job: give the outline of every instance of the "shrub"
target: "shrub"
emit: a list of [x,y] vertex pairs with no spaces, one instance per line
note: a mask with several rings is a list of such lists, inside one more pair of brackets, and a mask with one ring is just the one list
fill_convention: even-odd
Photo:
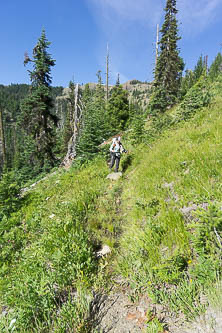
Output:
[[200,108],[208,106],[211,100],[211,95],[209,91],[209,83],[205,75],[203,75],[200,79],[188,92],[185,96],[184,99],[178,108],[178,120],[186,120],[192,117]]
[[18,208],[21,200],[19,196],[20,195],[21,187],[21,182],[18,178],[15,172],[16,171],[8,171],[3,174],[0,183],[0,216],[1,218],[4,214],[8,216],[14,211]]

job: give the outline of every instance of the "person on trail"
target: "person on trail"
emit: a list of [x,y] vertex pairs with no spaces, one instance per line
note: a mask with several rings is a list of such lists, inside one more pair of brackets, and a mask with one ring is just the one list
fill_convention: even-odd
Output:
[[112,139],[112,143],[110,147],[111,160],[110,163],[110,171],[114,165],[115,163],[115,172],[118,172],[120,162],[121,154],[126,151],[123,146],[120,140],[122,139],[119,137]]

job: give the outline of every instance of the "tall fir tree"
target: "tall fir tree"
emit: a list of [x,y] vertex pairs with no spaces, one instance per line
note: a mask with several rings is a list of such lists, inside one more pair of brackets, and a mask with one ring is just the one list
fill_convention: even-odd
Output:
[[110,135],[106,109],[105,91],[102,84],[101,71],[98,71],[97,74],[98,82],[94,93],[92,95],[87,84],[86,89],[83,93],[83,100],[84,108],[82,120],[82,124],[80,133],[79,140],[77,147],[77,156],[81,156],[85,159],[89,159],[96,153],[98,153],[99,149],[99,145]]
[[189,90],[195,83],[196,82],[195,79],[194,74],[192,70],[186,70],[185,72],[185,76],[182,78],[180,90],[180,95],[179,97],[181,101],[183,98]]
[[24,130],[33,143],[33,149],[31,161],[38,164],[41,169],[47,165],[52,167],[56,161],[53,153],[53,146],[55,145],[54,134],[54,128],[57,124],[58,120],[57,116],[52,113],[53,101],[51,94],[51,84],[52,80],[51,73],[51,67],[55,66],[55,61],[47,51],[51,43],[46,38],[45,30],[43,28],[41,36],[33,50],[33,60],[26,53],[24,63],[25,65],[31,62],[33,65],[33,70],[28,71],[30,76],[31,84],[30,94],[23,102],[21,106],[21,120]]
[[111,93],[107,106],[107,110],[109,119],[109,123],[111,127],[111,131],[113,134],[120,130],[124,130],[126,127],[127,122],[129,118],[129,109],[128,92],[125,90],[123,88],[120,84],[119,75],[118,75],[116,83],[116,85],[112,88]]
[[179,91],[182,74],[184,67],[184,63],[182,59],[179,55],[179,51],[177,43],[180,39],[178,35],[178,27],[176,15],[178,11],[177,12],[176,5],[176,0],[167,0],[166,4],[165,13],[165,18],[164,22],[160,31],[162,37],[159,43],[160,47],[160,52],[157,61],[155,70],[154,91],[150,104],[151,112],[153,114],[157,114],[165,111],[167,107],[172,106],[176,101]]
[[211,65],[209,71],[209,77],[212,82],[221,72],[222,74],[222,54],[219,52],[216,57],[212,64]]
[[206,64],[204,63],[203,56],[201,55],[198,60],[193,72],[194,76],[194,81],[197,82],[200,78],[206,69]]

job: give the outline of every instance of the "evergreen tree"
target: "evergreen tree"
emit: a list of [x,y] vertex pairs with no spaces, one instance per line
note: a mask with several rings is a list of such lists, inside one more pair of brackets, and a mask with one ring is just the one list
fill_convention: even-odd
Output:
[[209,78],[213,81],[222,71],[222,54],[219,52],[216,57],[212,64],[211,65],[209,71]]
[[94,103],[96,108],[98,112],[105,113],[105,92],[103,84],[101,75],[101,71],[99,70],[96,75],[97,75],[97,79],[98,81],[95,92],[94,99]]
[[51,67],[55,65],[55,60],[53,60],[47,50],[50,44],[46,37],[45,31],[43,28],[41,36],[33,50],[33,59],[30,59],[28,55],[26,55],[24,63],[25,65],[31,62],[33,65],[33,70],[29,72],[31,83],[30,95],[24,100],[21,106],[21,121],[23,125],[23,128],[27,135],[31,136],[35,143],[35,148],[33,152],[39,163],[40,169],[47,165],[53,166],[55,162],[53,151],[53,146],[55,145],[54,134],[54,125],[57,125],[58,117],[52,113],[53,104],[53,100],[51,96],[51,88],[50,86],[52,81],[51,74]]
[[[21,125],[21,102],[29,95],[30,91],[30,86],[26,84],[12,84],[8,86],[0,85],[0,102],[3,112],[3,119],[4,131],[6,156],[7,168],[20,168],[29,163],[29,160],[24,160],[24,153],[26,157],[28,155],[24,152],[24,148],[30,151],[30,144],[28,148],[24,145],[24,141],[27,141],[27,131],[24,135],[24,130]],[[54,102],[57,96],[62,94],[63,88],[61,87],[51,87]],[[54,105],[53,113],[57,112]],[[61,138],[61,132],[60,135]]]
[[2,221],[3,216],[9,217],[17,208],[19,208],[21,201],[21,179],[19,179],[18,174],[14,171],[7,171],[5,170],[1,176],[0,183],[0,219],[2,223]]
[[142,142],[143,138],[144,138],[145,128],[145,120],[146,116],[144,112],[141,108],[137,102],[131,102],[130,105],[129,109],[130,111],[130,130],[131,128],[130,135],[130,140],[135,144]]
[[127,122],[129,118],[129,106],[128,95],[127,90],[126,92],[120,84],[119,77],[120,76],[118,76],[116,84],[112,89],[108,104],[107,105],[107,109],[111,130],[114,134],[117,131],[125,129]]
[[194,74],[192,70],[186,70],[185,75],[182,79],[181,83],[180,92],[180,99],[184,99],[183,98],[191,87],[195,84],[196,81],[195,80]]
[[184,64],[182,59],[179,55],[179,50],[177,46],[177,43],[180,38],[178,35],[178,31],[176,15],[178,11],[177,12],[176,5],[176,0],[167,0],[165,11],[165,19],[160,32],[162,36],[160,42],[160,53],[158,57],[156,66],[155,71],[154,92],[150,104],[152,114],[157,114],[160,112],[164,112],[167,107],[171,106],[175,103],[178,96]]
[[204,72],[206,68],[206,66],[203,59],[202,54],[199,58],[197,63],[195,67],[193,72],[194,76],[194,83],[196,83],[200,78]]
[[104,88],[102,84],[101,71],[97,72],[98,83],[94,93],[95,94],[91,94],[88,85],[83,95],[83,99],[84,109],[82,121],[81,132],[77,148],[77,155],[83,157],[87,159],[91,157],[99,151],[99,145],[103,142],[105,138],[110,135],[107,117],[105,96],[105,92]]
[[83,92],[83,96],[84,104],[87,104],[92,98],[93,94],[93,90],[90,90],[89,84],[88,83],[86,84],[85,85]]
[[116,86],[118,87],[120,84],[120,77],[119,72],[117,76]]

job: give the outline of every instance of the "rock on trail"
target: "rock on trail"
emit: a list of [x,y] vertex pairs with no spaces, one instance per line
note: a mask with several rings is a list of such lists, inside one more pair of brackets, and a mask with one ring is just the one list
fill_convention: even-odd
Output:
[[112,173],[107,176],[106,179],[114,180],[115,181],[119,179],[121,176],[122,178],[122,172],[114,172],[116,173]]

